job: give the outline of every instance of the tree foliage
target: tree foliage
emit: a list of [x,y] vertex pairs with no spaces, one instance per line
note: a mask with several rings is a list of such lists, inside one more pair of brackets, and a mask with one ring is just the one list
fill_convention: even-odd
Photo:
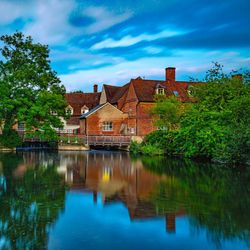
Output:
[[164,95],[156,95],[155,98],[156,103],[154,107],[151,112],[152,116],[153,114],[155,118],[155,125],[160,128],[162,128],[166,130],[173,130],[177,128],[179,124],[182,114],[183,116],[184,109],[184,105],[180,102],[174,97],[167,97]]
[[11,129],[17,122],[24,122],[27,131],[43,134],[54,134],[54,128],[62,127],[62,123],[59,117],[65,117],[65,112],[66,102],[64,98],[65,88],[60,83],[60,79],[56,76],[56,72],[52,70],[49,58],[49,50],[48,46],[38,43],[34,43],[31,37],[25,37],[21,32],[17,32],[12,35],[5,35],[0,38],[4,45],[0,48],[2,56],[0,63],[0,120],[4,121],[4,127]]
[[196,102],[188,105],[185,105],[173,98],[169,98],[164,96],[156,100],[156,104],[152,113],[156,118],[156,125],[167,128],[165,134],[154,132],[150,135],[146,137],[145,143],[154,145],[165,150],[166,153],[177,154],[181,154],[187,157],[203,157],[212,159],[217,161],[231,163],[245,163],[250,161],[250,95],[249,72],[243,72],[243,74],[234,71],[229,74],[224,74],[221,64],[215,63],[213,67],[207,72],[202,84],[197,85],[192,88],[192,94]]

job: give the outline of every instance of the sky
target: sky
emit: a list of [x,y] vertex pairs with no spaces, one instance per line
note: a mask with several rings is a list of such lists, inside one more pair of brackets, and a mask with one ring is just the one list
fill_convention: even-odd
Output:
[[33,37],[34,41],[49,45],[51,64],[68,91],[81,90],[85,92],[91,92],[93,84],[97,83],[100,89],[102,84],[123,85],[131,79],[139,76],[149,79],[165,79],[165,67],[176,67],[176,80],[187,80],[191,77],[202,78],[207,70],[212,67],[212,62],[218,62],[223,65],[226,72],[233,70],[250,68],[250,0],[125,0],[15,0],[0,0],[0,35],[13,33],[17,30]]

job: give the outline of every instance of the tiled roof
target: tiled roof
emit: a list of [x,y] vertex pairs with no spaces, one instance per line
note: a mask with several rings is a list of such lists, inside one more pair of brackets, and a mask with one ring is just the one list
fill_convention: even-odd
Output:
[[123,86],[118,86],[104,85],[108,103],[109,102],[112,104],[117,104],[120,99],[120,105],[118,106],[123,106],[125,100],[125,96],[127,95],[129,87],[132,84],[135,90],[136,95],[138,99],[138,101],[143,102],[154,102],[154,96],[156,92],[156,88],[160,86],[165,88],[166,94],[168,96],[173,96],[174,92],[178,94],[178,98],[182,101],[187,101],[189,98],[187,94],[187,90],[189,85],[196,85],[201,83],[194,82],[178,81],[172,82],[174,81],[151,80],[146,80],[139,77],[135,79],[131,79],[131,81]]
[[165,81],[153,80],[146,80],[139,78],[135,79],[133,79],[131,80],[131,84],[133,84],[138,100],[142,102],[153,102],[154,100],[155,90],[157,85],[159,84],[162,86],[166,86],[166,82]]
[[130,83],[128,83],[123,86],[119,88],[119,91],[118,89],[112,98],[110,103],[115,104],[113,103],[117,103],[120,98],[128,91]]
[[112,103],[111,102],[111,101],[115,95],[119,92],[122,87],[118,86],[107,85],[105,84],[104,83],[103,87],[105,90],[107,101],[108,102]]
[[73,117],[69,117],[71,118],[67,120],[66,123],[68,125],[79,125],[79,116],[71,116]]
[[73,116],[74,115],[76,115],[80,116],[81,114],[81,108],[85,105],[90,109],[91,109],[97,106],[99,103],[101,93],[99,92],[95,93],[68,93],[65,95],[68,105],[69,105],[73,108],[74,112]]
[[90,115],[102,107],[108,103],[104,103],[99,105],[98,105],[92,109],[88,112],[81,115],[80,118],[81,119],[83,119]]

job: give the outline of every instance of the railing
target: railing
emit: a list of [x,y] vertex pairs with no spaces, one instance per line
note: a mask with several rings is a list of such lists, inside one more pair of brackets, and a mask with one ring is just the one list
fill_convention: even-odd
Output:
[[107,136],[100,135],[96,136],[77,135],[69,134],[61,134],[60,136],[64,138],[65,139],[66,137],[66,141],[70,142],[75,140],[91,146],[124,146],[129,145],[131,141],[131,136]]
[[[131,140],[131,136],[104,136],[100,135],[96,136],[92,136],[68,134],[62,134],[58,135],[60,136],[59,142],[70,143],[81,143],[86,144],[90,146],[127,146],[130,144]],[[24,138],[24,141],[29,142],[41,142],[41,138]]]
[[129,145],[131,140],[131,136],[103,136],[99,135],[101,136],[86,136],[86,144],[94,146],[127,146]]

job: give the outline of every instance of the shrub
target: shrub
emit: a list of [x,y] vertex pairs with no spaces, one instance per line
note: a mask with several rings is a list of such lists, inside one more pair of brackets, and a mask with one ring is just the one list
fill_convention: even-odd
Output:
[[150,144],[146,144],[141,147],[141,152],[146,155],[162,155],[164,154],[164,150],[155,145]]
[[129,149],[132,154],[136,155],[141,153],[141,146],[143,146],[139,143],[135,141],[132,141],[130,144],[130,145]]
[[4,128],[3,133],[0,137],[0,144],[5,147],[10,148],[14,148],[21,145],[22,143],[22,141],[20,137],[16,131],[12,129],[8,128]]

